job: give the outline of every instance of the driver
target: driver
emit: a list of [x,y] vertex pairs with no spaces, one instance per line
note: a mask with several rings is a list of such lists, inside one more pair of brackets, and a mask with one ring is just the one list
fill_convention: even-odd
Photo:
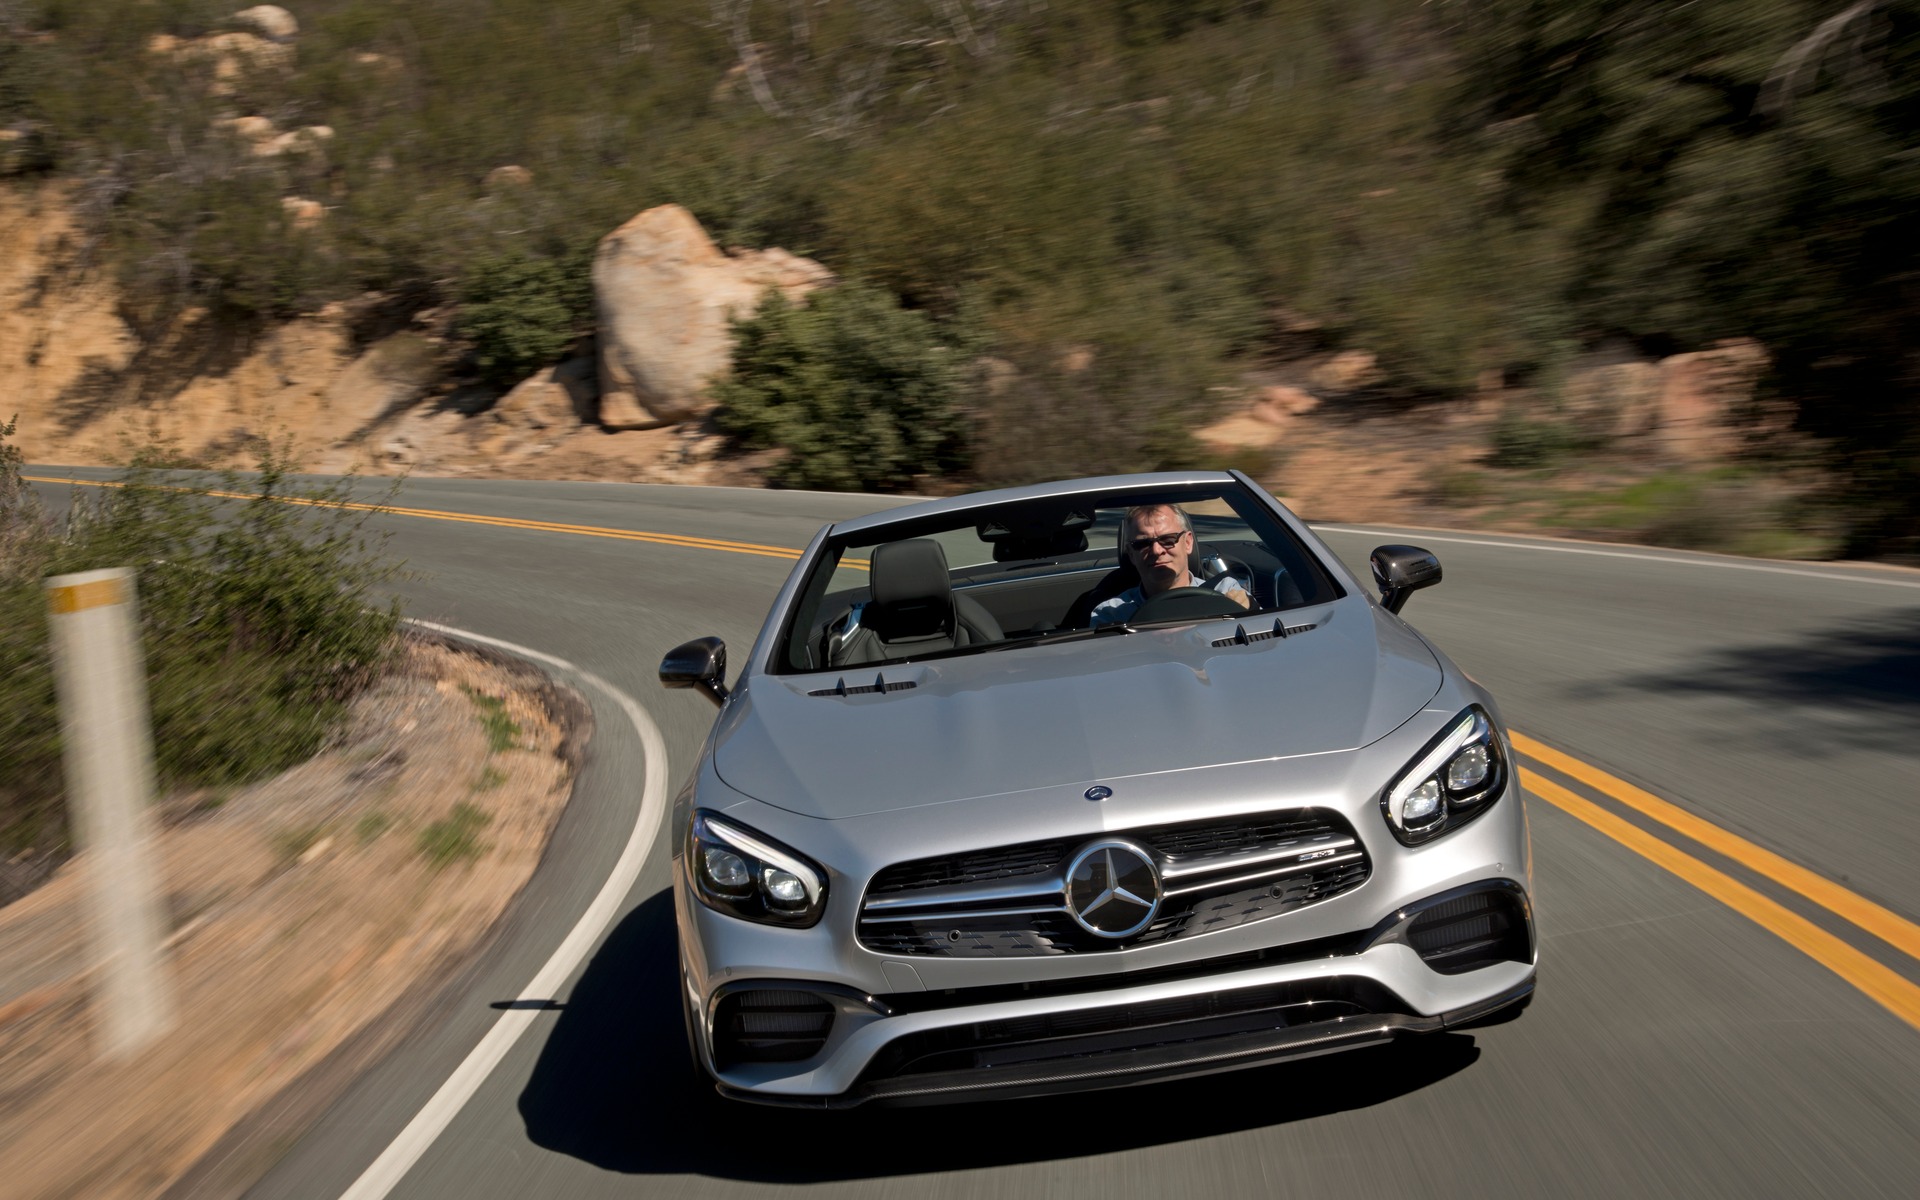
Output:
[[1189,569],[1189,560],[1194,548],[1191,519],[1179,506],[1163,504],[1129,507],[1122,523],[1120,540],[1123,553],[1136,568],[1142,584],[1102,602],[1091,611],[1092,627],[1127,621],[1144,602],[1178,587],[1210,587],[1246,608],[1251,600],[1241,584],[1230,575],[1222,575],[1210,584]]

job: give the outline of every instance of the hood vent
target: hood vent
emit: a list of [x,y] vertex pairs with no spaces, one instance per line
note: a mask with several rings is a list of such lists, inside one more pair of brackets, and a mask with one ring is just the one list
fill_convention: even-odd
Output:
[[810,691],[808,696],[848,696],[894,692],[912,689],[918,685],[912,680],[887,681],[884,675],[876,675],[870,684],[852,684],[844,676],[832,687]]
[[1317,624],[1313,623],[1291,626],[1284,625],[1284,618],[1276,618],[1271,628],[1250,630],[1244,622],[1237,626],[1234,635],[1212,641],[1212,646],[1218,648],[1237,645],[1244,645],[1275,638],[1283,638],[1317,629]]

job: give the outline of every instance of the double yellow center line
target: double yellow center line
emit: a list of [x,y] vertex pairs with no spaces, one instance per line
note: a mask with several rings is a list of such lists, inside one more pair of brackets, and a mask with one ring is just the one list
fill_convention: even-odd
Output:
[[[1914,1027],[1920,1030],[1920,986],[1791,909],[1536,771],[1522,772],[1526,790],[1653,862],[1775,934]],[[1517,732],[1509,731],[1514,747],[1524,756],[1576,780],[1795,893],[1909,956],[1920,958],[1920,927],[1846,888],[1610,774]]]
[[[796,561],[802,552],[793,548],[683,535],[541,521],[349,501],[335,501],[293,496],[275,496],[274,500],[293,505],[389,514],[543,532],[564,533],[770,557]],[[113,488],[126,486],[118,481],[98,481],[25,475],[21,478],[32,482]],[[164,490],[188,492],[213,497],[245,501],[258,500],[259,494],[215,489],[169,487]]]
[[[1913,1026],[1920,1030],[1920,986],[1798,913],[1543,774],[1531,769],[1521,772],[1528,791],[1711,896],[1787,942]],[[1521,733],[1509,731],[1519,754],[1587,787],[1784,888],[1912,958],[1920,959],[1920,927],[1854,892],[1636,786]],[[279,496],[285,503],[391,514],[541,532],[583,535],[795,561],[802,552],[793,548],[721,539],[356,502]],[[22,476],[33,482],[115,487],[113,482]],[[209,490],[203,494],[238,500],[258,499],[254,494]],[[863,569],[867,564],[849,561],[842,565]]]

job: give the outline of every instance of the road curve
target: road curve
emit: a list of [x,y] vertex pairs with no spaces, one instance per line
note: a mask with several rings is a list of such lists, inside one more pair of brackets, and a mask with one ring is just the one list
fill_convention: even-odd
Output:
[[[1268,1194],[1438,1196],[1909,1196],[1920,1173],[1920,1021],[1899,1007],[1920,991],[1920,575],[1865,567],[1807,566],[1478,534],[1322,526],[1321,535],[1355,569],[1378,541],[1425,543],[1442,557],[1447,582],[1412,599],[1406,615],[1499,698],[1546,797],[1531,806],[1543,962],[1539,998],[1521,1021],[1277,1068],[1149,1089],[944,1110],[800,1114],[728,1106],[695,1086],[685,1065],[672,983],[672,926],[661,837],[586,965],[547,997],[523,992],[608,877],[639,816],[648,761],[613,695],[589,689],[600,731],[547,860],[489,951],[450,991],[436,1018],[289,1145],[268,1130],[223,1150],[238,1171],[274,1159],[256,1197],[341,1197],[402,1131],[514,1002],[537,1001],[522,1035],[387,1194],[397,1197],[759,1195],[815,1183],[860,1196]],[[642,704],[663,735],[671,784],[683,778],[714,715],[710,704],[653,682],[660,653],[686,638],[711,632],[744,649],[798,547],[823,523],[887,503],[874,497],[630,485],[412,480],[397,501],[416,513],[378,518],[418,576],[404,584],[410,614],[576,663]],[[35,467],[30,476],[99,479],[107,472]]]

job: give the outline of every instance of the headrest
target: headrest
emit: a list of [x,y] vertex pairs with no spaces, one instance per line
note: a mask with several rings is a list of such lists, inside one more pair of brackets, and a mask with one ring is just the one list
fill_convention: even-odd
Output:
[[1036,537],[1010,537],[992,542],[995,562],[1014,562],[1037,559],[1052,559],[1085,550],[1088,544],[1085,533],[1077,530],[1063,530]]
[[950,580],[944,552],[938,543],[929,539],[913,539],[883,544],[874,549],[870,562],[871,595],[870,620],[884,641],[950,634],[955,622]]
[[993,555],[996,563],[1057,557],[1087,549],[1086,530],[1095,522],[1092,508],[1052,502],[1024,504],[1018,507],[996,511],[992,517],[977,524],[976,531],[980,538],[993,546]]

